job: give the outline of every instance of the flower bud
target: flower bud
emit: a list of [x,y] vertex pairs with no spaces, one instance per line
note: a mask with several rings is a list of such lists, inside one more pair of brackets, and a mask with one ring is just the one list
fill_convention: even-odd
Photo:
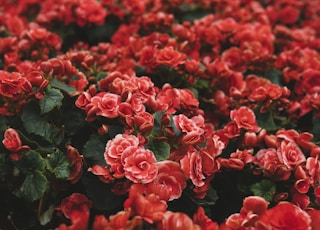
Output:
[[258,139],[256,133],[252,132],[246,132],[244,135],[244,142],[245,146],[250,147],[248,148],[252,148],[256,146],[257,146],[257,141]]

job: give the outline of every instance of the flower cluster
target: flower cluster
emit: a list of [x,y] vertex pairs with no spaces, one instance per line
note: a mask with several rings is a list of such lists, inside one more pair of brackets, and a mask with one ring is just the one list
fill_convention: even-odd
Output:
[[71,229],[245,229],[318,229],[320,225],[320,61],[320,35],[319,22],[320,8],[317,0],[266,1],[258,0],[201,0],[195,1],[141,0],[42,0],[5,0],[0,5],[0,132],[3,136],[0,154],[0,191],[7,200],[0,200],[0,228],[46,228],[62,230]]

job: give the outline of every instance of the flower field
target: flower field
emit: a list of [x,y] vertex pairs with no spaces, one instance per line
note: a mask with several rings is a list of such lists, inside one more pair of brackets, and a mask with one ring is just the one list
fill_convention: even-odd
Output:
[[320,0],[85,0],[0,0],[0,141],[0,229],[115,230],[300,230],[320,230]]

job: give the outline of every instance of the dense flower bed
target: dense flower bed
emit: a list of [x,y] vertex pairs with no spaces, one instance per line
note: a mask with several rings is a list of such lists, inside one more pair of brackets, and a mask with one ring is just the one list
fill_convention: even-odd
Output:
[[0,6],[0,131],[3,138],[0,155],[0,229],[160,229],[223,229],[301,229],[320,229],[320,5],[318,0],[63,0],[2,0]]

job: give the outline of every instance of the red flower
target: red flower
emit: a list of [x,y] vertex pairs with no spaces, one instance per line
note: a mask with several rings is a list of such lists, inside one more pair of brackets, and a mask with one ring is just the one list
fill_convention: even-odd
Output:
[[88,169],[88,171],[92,172],[93,174],[98,176],[99,179],[104,183],[110,183],[114,181],[114,179],[107,168],[99,165],[94,165],[94,166]]
[[109,118],[114,118],[118,116],[118,111],[119,105],[121,101],[120,96],[118,95],[106,92],[102,92],[98,94],[91,98],[91,103],[94,107],[98,109],[96,112],[97,115],[100,115]]
[[69,228],[65,224],[61,224],[57,229],[61,230],[68,229],[86,230],[88,226],[89,219],[90,213],[90,208],[92,207],[92,203],[87,197],[82,194],[78,193],[73,193],[73,194],[66,198],[61,202],[60,209],[66,218],[70,219],[72,224]]
[[183,134],[182,138],[182,142],[185,144],[192,145],[198,142],[202,141],[201,137],[204,133],[204,129],[202,128],[204,125],[204,119],[201,115],[195,116],[190,119],[186,116],[182,114],[178,115],[174,115],[173,120],[176,126]]
[[218,223],[213,221],[205,215],[205,213],[203,207],[200,206],[197,211],[193,216],[193,220],[195,224],[199,225],[201,230],[218,230],[219,228],[219,227]]
[[163,217],[162,221],[158,223],[157,229],[160,230],[185,230],[199,230],[201,229],[199,225],[194,224],[192,220],[189,216],[184,213],[178,212],[175,213],[170,211],[167,211],[163,216]]
[[20,137],[18,133],[15,129],[9,128],[5,131],[4,136],[4,140],[2,142],[7,149],[13,152],[18,152],[22,147],[22,141],[21,143]]
[[26,151],[30,149],[30,147],[26,145],[22,146],[22,143],[19,135],[15,129],[10,128],[6,130],[4,134],[4,138],[2,142],[5,147],[6,148],[12,152],[9,157],[13,160],[19,160],[21,157],[20,153],[24,151]]
[[83,26],[87,23],[85,22],[94,23],[100,25],[104,23],[107,12],[98,2],[94,0],[81,0],[78,7],[76,8],[75,12],[78,17],[77,21],[78,25]]
[[259,150],[255,156],[254,162],[258,164],[261,168],[266,176],[274,178],[280,180],[285,180],[289,178],[290,174],[290,173],[286,166],[283,165],[280,161],[278,157],[277,150],[273,148],[269,148],[267,149],[263,149]]
[[77,149],[69,145],[66,146],[67,150],[67,158],[70,164],[70,174],[68,178],[68,180],[70,180],[72,184],[77,183],[80,179],[82,175],[83,158],[82,157],[79,153]]
[[202,159],[199,153],[194,149],[190,149],[185,157],[183,157],[180,161],[181,167],[183,171],[187,178],[190,178],[194,185],[197,185],[195,186],[200,187],[204,185],[205,184],[203,180],[205,179],[205,176],[203,175],[202,166]]
[[107,142],[105,150],[104,155],[106,161],[111,167],[111,171],[114,172],[114,177],[116,178],[120,178],[124,176],[124,171],[123,166],[121,162],[121,158],[123,153],[127,148],[131,147],[135,147],[139,145],[139,140],[136,136],[132,135],[122,134],[117,134],[114,139],[110,140]]
[[180,198],[183,190],[186,186],[186,178],[183,173],[178,163],[173,161],[166,160],[156,163],[158,170],[158,174],[154,181],[147,185],[147,191],[149,194],[153,193],[159,196],[161,200],[169,201]]
[[301,150],[295,142],[292,142],[282,141],[279,148],[277,150],[278,157],[280,161],[286,165],[288,169],[296,169],[294,168],[307,160]]
[[186,57],[186,55],[175,50],[174,49],[173,47],[165,47],[164,49],[160,50],[156,53],[156,61],[159,65],[160,64],[168,66],[176,67],[180,64],[182,64]]
[[295,229],[300,230],[304,230],[311,229],[311,219],[308,214],[298,207],[288,202],[282,202],[263,213],[259,220],[257,224],[258,229],[273,229],[290,230]]
[[145,149],[141,147],[134,146],[130,146],[124,150],[121,159],[123,166],[124,173],[127,178],[135,183],[150,183],[156,178],[158,170],[155,164],[156,159],[152,151]]
[[145,196],[143,195],[144,191],[144,186],[140,184],[134,184],[133,186],[132,184],[129,194],[129,198],[125,201],[124,205],[125,209],[130,210],[132,211],[132,215],[136,215],[141,217],[146,221],[150,223],[153,223],[158,221],[162,219],[163,215],[167,208],[167,203],[164,201],[159,199],[159,197],[154,194],[149,194]]
[[133,116],[134,126],[136,126],[140,132],[146,133],[151,132],[154,126],[154,116],[149,113],[145,112],[141,112],[137,114],[136,114]]
[[30,82],[19,73],[15,72],[11,73],[1,70],[0,71],[0,94],[5,97],[11,98],[15,100],[19,99],[19,96],[27,92],[32,92],[32,86]]
[[233,110],[230,112],[230,116],[231,120],[235,121],[239,128],[242,128],[248,131],[256,132],[260,129],[257,125],[256,123],[256,119],[255,115],[253,111],[247,107],[243,106],[242,106],[238,109]]

